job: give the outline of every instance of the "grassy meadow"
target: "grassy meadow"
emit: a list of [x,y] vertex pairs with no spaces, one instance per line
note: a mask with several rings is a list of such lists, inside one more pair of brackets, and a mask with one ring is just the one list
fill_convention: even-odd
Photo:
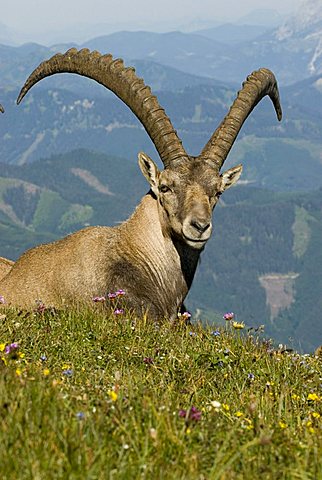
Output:
[[303,355],[274,348],[264,334],[243,328],[229,319],[221,328],[189,325],[182,319],[175,325],[168,322],[157,324],[133,317],[120,308],[109,313],[99,301],[93,310],[79,311],[66,310],[53,312],[40,306],[30,313],[10,309],[0,312],[0,453],[1,477],[8,480],[77,479],[197,479],[201,480],[248,479],[322,479],[322,359],[315,355]]

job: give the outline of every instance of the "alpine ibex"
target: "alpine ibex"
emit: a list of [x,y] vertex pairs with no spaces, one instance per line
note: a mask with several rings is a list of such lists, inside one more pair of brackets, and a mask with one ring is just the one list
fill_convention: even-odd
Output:
[[36,247],[23,254],[0,284],[0,292],[8,304],[30,307],[39,299],[46,304],[58,306],[75,302],[91,301],[93,296],[104,296],[107,292],[122,289],[126,292],[126,305],[138,313],[146,310],[149,317],[154,319],[175,318],[191,286],[200,255],[212,231],[212,212],[221,194],[238,180],[242,171],[241,164],[220,174],[220,170],[244,122],[253,109],[264,96],[269,95],[273,103],[279,121],[282,116],[276,79],[271,71],[263,68],[253,73],[248,77],[225,118],[213,134],[199,156],[194,157],[187,154],[169,119],[148,86],[135,73],[134,68],[125,68],[122,59],[113,60],[112,55],[102,55],[95,51],[71,49],[64,54],[58,54],[40,64],[28,78],[18,97],[18,104],[33,85],[44,78],[57,73],[67,72],[74,73],[93,79],[115,93],[132,111],[142,123],[154,144],[164,165],[164,170],[159,171],[155,163],[144,153],[139,153],[139,165],[150,186],[150,191],[144,196],[131,217],[117,227],[88,227],[53,243]]

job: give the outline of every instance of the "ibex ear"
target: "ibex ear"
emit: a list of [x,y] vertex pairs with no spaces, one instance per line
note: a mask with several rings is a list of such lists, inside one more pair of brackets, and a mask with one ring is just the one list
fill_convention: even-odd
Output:
[[237,182],[237,181],[240,177],[243,169],[242,165],[238,165],[234,167],[233,167],[222,174],[221,175],[222,187],[222,191],[229,188],[230,187]]
[[158,196],[158,189],[160,170],[159,172],[158,168],[151,158],[146,154],[144,152],[140,152],[138,156],[139,165],[142,172],[145,177],[148,181],[150,185],[151,189],[156,196]]

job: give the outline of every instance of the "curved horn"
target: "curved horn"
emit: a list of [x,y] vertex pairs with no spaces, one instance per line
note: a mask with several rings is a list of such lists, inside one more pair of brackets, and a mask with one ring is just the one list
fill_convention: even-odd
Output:
[[4,109],[0,103],[0,112],[3,113],[4,113]]
[[264,96],[269,95],[274,105],[278,120],[282,119],[282,112],[277,84],[274,74],[269,69],[261,68],[248,76],[231,107],[228,113],[220,125],[216,130],[200,154],[200,158],[206,158],[211,160],[217,165],[220,170],[244,122],[254,108],[261,100]]
[[151,89],[135,74],[134,68],[125,68],[122,59],[113,60],[111,55],[102,55],[96,51],[91,52],[87,49],[78,50],[73,48],[62,54],[57,54],[40,64],[29,77],[22,88],[17,101],[18,105],[30,88],[40,80],[53,74],[66,72],[75,73],[93,79],[115,93],[132,111],[142,123],[155,146],[165,167],[169,166],[172,161],[180,157],[188,157],[178,136],[163,108],[159,104],[157,98],[151,93]]

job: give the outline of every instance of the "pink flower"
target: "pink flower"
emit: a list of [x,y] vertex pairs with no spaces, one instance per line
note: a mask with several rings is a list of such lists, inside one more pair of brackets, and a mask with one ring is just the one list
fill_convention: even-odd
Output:
[[106,298],[103,296],[97,296],[92,298],[93,302],[97,303],[101,303],[106,301]]
[[117,309],[113,311],[114,315],[120,315],[124,313],[124,309]]
[[223,315],[223,319],[226,319],[224,320],[229,321],[233,319],[234,317],[234,313],[232,312],[228,312]]
[[121,296],[125,295],[125,291],[122,289],[120,289],[116,291],[115,294],[117,296]]

